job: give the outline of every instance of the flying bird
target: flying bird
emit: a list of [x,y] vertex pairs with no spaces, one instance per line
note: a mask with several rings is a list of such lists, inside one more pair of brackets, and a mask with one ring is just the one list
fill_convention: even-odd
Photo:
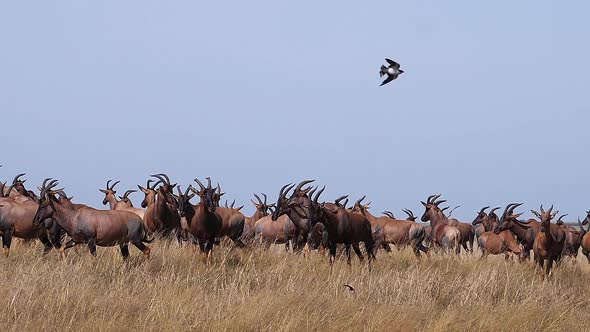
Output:
[[382,86],[396,79],[400,74],[404,73],[404,71],[400,69],[400,64],[390,59],[386,58],[385,59],[389,65],[390,66],[386,66],[382,65],[379,73],[381,78],[383,75],[387,75],[387,78],[379,85]]

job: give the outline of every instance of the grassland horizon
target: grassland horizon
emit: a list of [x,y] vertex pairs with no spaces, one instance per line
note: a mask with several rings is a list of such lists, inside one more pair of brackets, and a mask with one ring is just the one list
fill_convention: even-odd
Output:
[[[416,330],[435,331],[464,330],[581,331],[590,329],[590,265],[580,256],[575,263],[568,259],[546,280],[532,262],[522,264],[499,256],[480,261],[478,253],[464,253],[459,256],[434,254],[431,258],[416,259],[410,249],[387,253],[380,251],[371,273],[355,259],[350,267],[341,256],[331,270],[326,257],[314,251],[306,257],[285,252],[281,245],[266,251],[256,247],[242,250],[223,246],[217,248],[209,265],[205,264],[193,248],[157,239],[153,246],[152,258],[146,261],[137,250],[132,250],[130,259],[123,261],[117,248],[99,248],[97,258],[92,257],[84,247],[70,250],[65,260],[61,260],[55,251],[43,258],[40,244],[15,244],[9,258],[0,258],[0,321],[4,331],[66,331],[83,329],[104,331],[141,330],[149,331],[172,330],[245,331],[254,330],[290,331],[381,330],[399,331]],[[353,292],[343,285],[354,286]]]

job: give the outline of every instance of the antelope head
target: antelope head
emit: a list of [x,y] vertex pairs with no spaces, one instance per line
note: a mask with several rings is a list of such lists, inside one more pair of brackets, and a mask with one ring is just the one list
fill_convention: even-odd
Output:
[[[142,209],[143,208],[147,208],[149,204],[155,202],[156,198],[156,192],[155,187],[161,182],[159,181],[156,182],[152,180],[148,180],[145,188],[139,185],[138,186],[139,190],[143,192],[145,196],[141,204]],[[154,182],[153,186],[151,183]]]
[[310,192],[311,188],[312,187],[303,188],[304,185],[314,182],[316,180],[305,180],[300,183],[297,186],[294,190],[292,197],[308,197],[308,193]]
[[267,203],[267,198],[266,194],[262,193],[263,197],[264,197],[264,201],[256,194],[254,194],[255,198],[257,199],[258,203],[257,203],[253,200],[251,200],[257,211],[261,213],[263,217],[264,216],[267,216],[270,209],[273,204],[269,205]]
[[428,197],[426,202],[421,201],[421,204],[425,207],[425,211],[421,218],[422,223],[423,222],[427,222],[431,220],[431,214],[442,214],[442,212],[440,208],[439,209],[439,205],[447,201],[445,200],[438,200],[439,197],[440,199],[441,194],[436,194],[438,195],[431,195]]
[[489,217],[485,211],[485,210],[489,208],[491,206],[485,206],[478,212],[476,218],[472,221],[472,225],[483,224],[485,218]]
[[364,215],[366,215],[366,213],[370,207],[371,202],[370,202],[366,204],[362,204],[362,202],[366,197],[366,195],[365,195],[355,202],[355,203],[352,208],[352,211],[355,212],[359,212],[363,214]]
[[132,207],[134,205],[128,196],[132,193],[137,192],[137,190],[127,190],[124,194],[123,196],[119,196],[119,199],[127,204]]
[[116,198],[115,194],[116,194],[114,187],[121,181],[117,181],[110,185],[110,182],[114,180],[108,180],[106,184],[106,189],[99,189],[99,191],[105,194],[105,198],[104,198],[102,203],[103,205],[107,205],[108,204],[110,199],[115,198]]
[[33,225],[37,226],[44,220],[52,217],[54,210],[53,203],[58,201],[54,194],[56,194],[63,190],[61,189],[54,190],[58,183],[58,181],[50,178],[46,178],[42,184],[39,203],[37,211],[33,219]]
[[275,206],[275,210],[270,218],[274,221],[276,221],[280,216],[289,212],[289,203],[290,199],[286,197],[288,193],[295,185],[290,183],[288,184],[283,186],[280,191]]
[[564,221],[562,219],[569,214],[564,214],[560,216],[559,216],[557,220],[556,221],[556,225],[562,226],[564,225]]
[[7,195],[10,195],[10,193],[13,189],[20,194],[28,197],[28,191],[25,189],[24,184],[27,180],[21,180],[20,178],[25,175],[27,174],[25,173],[21,173],[17,175],[16,175],[12,182],[11,186],[9,187]]
[[214,193],[217,190],[211,187],[211,179],[207,176],[208,184],[206,188],[198,179],[193,179],[199,186],[201,190],[197,190],[191,186],[189,187],[191,191],[200,197],[200,201],[206,206],[210,213],[215,213],[216,207],[214,200]]
[[[189,185],[189,186],[183,193],[179,185],[177,188],[178,193],[177,200],[177,208],[179,215],[181,218],[185,217],[186,209],[190,204],[190,200],[196,195],[193,193],[189,193],[189,191],[193,191],[194,189],[193,187]],[[189,221],[187,217],[187,222],[191,222]]]
[[169,177],[165,174],[161,173],[162,174],[151,175],[157,178],[162,181],[160,186],[157,191],[158,200],[162,199],[171,211],[177,211],[177,201],[173,190],[178,184],[171,184]]
[[[513,227],[514,223],[519,221],[518,218],[523,214],[521,213],[514,213],[514,209],[522,205],[524,203],[509,203],[506,207],[499,221],[499,226],[493,231],[497,234],[505,230],[509,230]],[[528,223],[528,221],[520,221],[521,223]]]
[[416,221],[417,217],[415,216],[414,215],[412,211],[408,209],[403,209],[402,211],[407,214],[408,217],[405,219],[411,221]]
[[540,207],[540,213],[534,210],[530,210],[535,216],[539,218],[541,222],[541,226],[540,231],[542,232],[547,228],[549,227],[550,223],[550,222],[559,212],[560,211],[553,212],[553,205],[546,211],[544,210],[542,204]]

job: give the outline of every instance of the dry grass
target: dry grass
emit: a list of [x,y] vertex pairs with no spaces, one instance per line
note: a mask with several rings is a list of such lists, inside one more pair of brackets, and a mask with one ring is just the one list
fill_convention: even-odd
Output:
[[[144,262],[136,248],[131,248],[132,258],[124,263],[116,248],[99,248],[98,258],[91,257],[84,248],[71,251],[65,261],[59,260],[56,252],[42,259],[40,245],[15,245],[10,258],[0,257],[0,322],[3,331],[44,330],[83,330],[115,331],[132,330],[227,330],[232,331],[255,330],[383,330],[396,331],[419,330],[437,331],[456,330],[521,330],[525,331],[552,330],[575,331],[588,330],[590,325],[590,266],[583,260],[576,265],[568,261],[547,280],[529,264],[506,262],[501,257],[490,257],[486,262],[479,262],[476,256],[464,255],[457,257],[435,255],[429,259],[416,260],[411,252],[405,250],[389,256],[381,252],[371,273],[355,260],[350,268],[342,258],[335,265],[331,274],[326,258],[314,253],[308,258],[285,253],[278,246],[267,252],[257,249],[231,251],[225,247],[215,250],[213,263],[207,267],[191,248],[156,241],[153,245],[152,259]],[[349,284],[357,288],[354,293],[347,291],[343,284]]]

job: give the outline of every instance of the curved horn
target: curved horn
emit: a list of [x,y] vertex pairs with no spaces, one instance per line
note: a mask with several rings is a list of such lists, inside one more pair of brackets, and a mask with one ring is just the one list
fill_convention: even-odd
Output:
[[211,179],[210,177],[206,177],[208,183],[207,188],[209,189],[213,188],[211,186]]
[[551,213],[553,209],[553,205],[550,206],[552,207],[548,208],[550,209],[546,211],[547,213],[551,214]]
[[512,206],[509,208],[508,213],[511,214],[514,212],[514,209],[524,204],[522,203],[512,203]]
[[403,209],[403,213],[404,211],[408,216],[410,218],[415,218],[415,217],[412,211],[408,209]]
[[119,183],[121,182],[119,181],[115,181],[117,182],[114,182],[110,188],[112,190],[113,190],[115,186]]
[[569,214],[564,214],[562,215],[558,218],[556,222],[563,222],[562,219],[564,217],[568,215]]
[[485,213],[485,210],[489,208],[490,208],[490,206],[486,206],[482,208],[479,212],[481,214]]
[[206,187],[198,180],[200,179],[195,178],[194,180],[200,187],[202,191],[206,189]]
[[429,204],[430,204],[432,199],[435,195],[435,194],[433,195],[429,195],[427,198],[426,203]]
[[292,183],[289,183],[285,185],[280,189],[279,196],[280,197],[284,197],[288,192],[290,189],[285,192],[285,189],[290,186],[292,186]]
[[309,198],[311,199],[318,188],[319,187],[314,187],[307,193]]
[[171,182],[168,176],[164,173],[160,173],[156,175],[161,176],[165,178],[165,181],[164,181],[167,185],[171,185]]
[[137,192],[137,190],[128,190],[124,193],[123,198],[128,198],[128,196],[132,193]]
[[491,214],[500,209],[502,207],[497,207],[493,208],[491,211],[490,209],[490,214]]
[[258,195],[256,194],[254,194],[255,197],[258,201],[260,205],[264,205],[262,201]]
[[360,198],[360,199],[356,201],[355,205],[360,205],[362,201],[366,198],[366,195],[365,195]]
[[302,187],[307,184],[316,181],[314,180],[305,180],[303,181],[297,185],[296,189],[295,187],[295,192],[297,192],[301,191]]
[[264,196],[264,204],[266,207],[267,203],[267,195],[264,193],[261,194]]
[[445,200],[441,200],[439,201],[438,201],[431,203],[438,207],[439,205],[447,201]]
[[348,198],[348,195],[345,195],[341,196],[335,200],[335,204],[337,205],[341,205],[340,202],[341,201]]
[[313,198],[314,203],[318,204],[318,200],[320,196],[324,191],[325,190],[325,186],[323,186],[323,188],[317,192],[317,193],[314,199]]
[[394,214],[390,211],[384,211],[381,213],[392,219],[395,219]]
[[13,180],[12,185],[16,184],[16,182],[18,182],[20,177],[24,176],[25,175],[27,174],[25,173],[19,173],[21,174],[17,174]]
[[151,175],[151,176],[156,178],[161,182],[165,184],[170,185],[170,183],[165,180],[162,176],[161,174],[154,174],[156,175]]

